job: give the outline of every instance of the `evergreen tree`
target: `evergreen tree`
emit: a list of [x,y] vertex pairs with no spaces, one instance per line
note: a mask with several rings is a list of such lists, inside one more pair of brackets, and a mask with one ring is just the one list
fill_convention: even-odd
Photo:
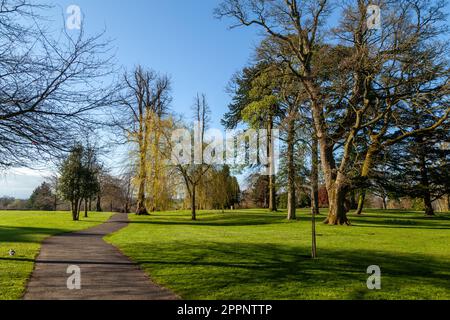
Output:
[[54,195],[52,191],[51,187],[48,183],[44,182],[34,190],[29,200],[30,205],[31,209],[35,210],[39,210],[48,211],[54,210]]

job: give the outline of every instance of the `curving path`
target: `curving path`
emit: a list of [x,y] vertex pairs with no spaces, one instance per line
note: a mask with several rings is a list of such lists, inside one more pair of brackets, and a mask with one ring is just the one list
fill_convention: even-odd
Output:
[[[42,245],[40,253],[36,261],[35,268],[30,279],[24,296],[25,300],[169,300],[180,299],[174,293],[153,283],[145,273],[125,256],[116,248],[102,240],[104,236],[122,229],[128,225],[128,214],[116,214],[108,222],[90,229],[78,232],[50,237]],[[67,280],[72,274],[66,274],[68,267],[74,265],[79,266],[81,271],[81,290],[68,290],[67,285]]]

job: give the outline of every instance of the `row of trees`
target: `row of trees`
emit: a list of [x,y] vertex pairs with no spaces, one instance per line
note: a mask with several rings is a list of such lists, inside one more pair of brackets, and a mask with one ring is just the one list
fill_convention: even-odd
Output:
[[[341,18],[337,26],[331,28],[328,19],[332,9],[336,9],[334,1],[260,0],[225,0],[216,10],[217,17],[230,17],[237,23],[232,26],[255,26],[267,34],[257,49],[255,63],[245,69],[234,79],[235,99],[224,122],[229,128],[241,123],[271,126],[276,122],[285,133],[287,146],[286,157],[289,218],[295,217],[295,185],[299,170],[295,162],[298,145],[309,149],[310,169],[309,178],[303,177],[312,190],[312,198],[317,200],[317,164],[321,164],[321,175],[327,190],[329,213],[325,222],[332,225],[349,224],[347,216],[349,195],[361,189],[361,200],[366,189],[377,173],[390,170],[389,163],[395,163],[396,167],[392,174],[398,173],[407,178],[406,171],[415,170],[420,179],[410,185],[426,198],[427,212],[431,214],[429,194],[435,184],[431,182],[430,170],[436,159],[425,144],[439,150],[439,143],[448,139],[449,125],[449,86],[448,41],[443,39],[447,31],[444,1],[378,1],[383,16],[382,30],[370,30],[368,7],[372,2],[364,0],[349,1],[340,5]],[[441,150],[438,155],[441,171],[448,170],[448,154]],[[408,149],[416,154],[417,165],[408,164]],[[274,183],[269,181],[269,191],[273,194]],[[403,146],[404,153],[395,152]],[[402,157],[399,163],[395,158]],[[360,210],[364,202],[360,201]],[[297,130],[299,126],[306,129]],[[380,160],[392,158],[385,162]]]

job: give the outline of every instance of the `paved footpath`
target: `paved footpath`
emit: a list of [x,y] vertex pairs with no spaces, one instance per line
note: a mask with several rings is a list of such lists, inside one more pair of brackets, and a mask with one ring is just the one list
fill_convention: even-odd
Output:
[[[171,300],[180,298],[170,291],[153,283],[145,273],[125,256],[116,248],[102,240],[104,236],[117,231],[128,225],[128,216],[124,214],[116,214],[108,222],[90,229],[78,232],[50,237],[43,244],[39,255],[36,261],[35,268],[28,283],[24,299],[29,300],[157,300]],[[72,275],[67,273],[68,266],[78,266],[81,271],[81,290],[69,290],[67,286],[67,280]]]

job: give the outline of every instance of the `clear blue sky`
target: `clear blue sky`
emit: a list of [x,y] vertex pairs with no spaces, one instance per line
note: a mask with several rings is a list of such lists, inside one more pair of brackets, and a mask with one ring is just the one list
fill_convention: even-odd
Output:
[[228,21],[221,21],[213,18],[213,10],[220,1],[216,0],[132,0],[128,1],[118,0],[74,0],[57,2],[63,9],[74,3],[81,8],[85,17],[84,21],[88,32],[97,32],[106,29],[106,36],[115,39],[113,44],[117,49],[117,62],[130,69],[139,64],[170,75],[173,81],[173,106],[176,111],[188,113],[197,92],[206,93],[213,112],[213,125],[217,127],[230,99],[225,88],[232,75],[246,64],[251,57],[251,52],[257,42],[256,32],[247,28],[228,30]]

